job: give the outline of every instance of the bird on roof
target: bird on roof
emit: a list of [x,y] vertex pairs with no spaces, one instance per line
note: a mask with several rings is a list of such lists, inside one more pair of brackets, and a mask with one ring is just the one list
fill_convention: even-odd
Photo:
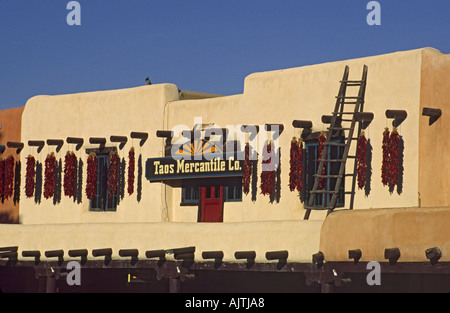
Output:
[[146,84],[147,85],[151,85],[152,84],[148,76],[145,80]]

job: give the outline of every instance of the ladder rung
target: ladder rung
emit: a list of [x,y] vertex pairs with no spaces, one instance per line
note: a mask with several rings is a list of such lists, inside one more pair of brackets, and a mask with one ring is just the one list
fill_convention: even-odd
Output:
[[305,206],[304,208],[308,210],[331,210],[335,208],[330,207],[326,206],[328,207],[312,206],[313,207],[309,206]]
[[354,128],[350,128],[336,127],[330,127],[327,129],[332,130],[350,130]]
[[312,206],[313,207],[309,206],[305,206],[304,208],[308,210],[327,210],[331,209],[330,207],[326,207]]
[[341,159],[325,159],[324,162],[345,162],[345,160]]
[[333,114],[343,114],[354,115],[356,113],[360,113],[358,112],[350,111],[352,112],[333,112]]
[[354,159],[357,157],[353,155],[348,155],[347,158]]
[[315,177],[324,178],[339,178],[343,176],[339,175],[320,175],[314,174]]
[[358,96],[336,96],[337,99],[360,99],[360,97]]
[[324,145],[329,146],[346,146],[346,144],[344,143],[326,142],[325,141]]
[[328,194],[336,194],[339,192],[332,190],[311,190],[310,193]]
[[353,122],[352,121],[354,120],[352,119],[341,119],[341,121]]
[[359,84],[366,82],[363,80],[342,80],[339,82],[343,83],[341,82],[350,83],[361,83]]

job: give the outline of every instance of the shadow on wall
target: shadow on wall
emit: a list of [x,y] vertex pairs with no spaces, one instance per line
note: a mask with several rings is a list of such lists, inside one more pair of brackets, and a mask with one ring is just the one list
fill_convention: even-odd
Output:
[[137,201],[140,202],[142,198],[142,179],[143,169],[142,160],[142,156],[140,153],[138,160],[138,168],[137,187]]
[[0,224],[19,224],[19,219],[17,218],[12,217],[10,213],[6,212],[4,213],[0,213]]
[[53,204],[55,205],[60,203],[61,202],[62,182],[62,162],[60,158],[57,162],[57,166],[56,166],[54,175],[55,175],[54,185],[54,189]]
[[35,174],[35,185],[34,196],[34,200],[36,204],[41,204],[42,192],[43,176],[42,178],[43,172],[42,174],[43,167],[41,162],[37,161],[36,162],[35,169],[36,167]]
[[274,202],[278,203],[280,202],[281,194],[281,148],[279,148],[278,151],[278,166],[275,172],[274,183],[274,191],[270,196],[270,203],[274,203]]
[[366,198],[368,196],[369,196],[371,190],[372,170],[372,156],[373,146],[372,148],[370,137],[367,141],[366,161],[367,162],[366,175],[366,182],[364,188]]

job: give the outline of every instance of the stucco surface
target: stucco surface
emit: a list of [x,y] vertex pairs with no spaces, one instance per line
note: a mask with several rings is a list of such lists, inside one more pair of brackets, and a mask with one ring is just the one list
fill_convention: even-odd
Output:
[[[357,190],[354,207],[358,209],[418,206],[419,116],[422,49],[413,50],[369,57],[252,74],[245,78],[243,94],[220,98],[171,102],[168,107],[167,118],[169,128],[179,125],[192,126],[195,118],[200,118],[205,124],[214,123],[219,126],[256,124],[262,126],[267,123],[278,123],[286,126],[280,137],[279,144],[281,148],[281,193],[280,202],[270,203],[268,198],[258,194],[256,201],[252,201],[250,196],[244,197],[243,202],[224,209],[225,217],[231,222],[241,221],[302,219],[304,215],[303,203],[300,202],[297,193],[289,191],[289,148],[292,137],[299,137],[300,131],[292,127],[292,120],[309,120],[313,122],[313,131],[326,130],[327,125],[321,122],[322,115],[330,115],[333,110],[345,66],[349,65],[351,81],[361,79],[363,66],[368,65],[368,78],[365,101],[365,111],[374,113],[374,119],[366,131],[366,137],[370,140],[372,147],[372,172],[370,194],[366,196],[364,190]],[[404,154],[403,189],[392,193],[381,183],[382,143],[382,134],[386,126],[392,131],[392,120],[386,118],[385,113],[387,109],[406,110],[409,116],[398,129],[404,141]],[[196,208],[187,208],[178,206],[181,195],[179,189],[173,189],[173,220],[180,221],[196,218]],[[257,146],[261,147],[270,134],[260,130]],[[311,213],[310,219],[324,219],[326,214],[320,210]],[[348,159],[346,173],[353,173],[353,161]],[[349,87],[348,95],[356,95],[358,89]],[[351,177],[346,177],[346,189],[350,191]],[[354,154],[356,144],[353,143],[349,154]],[[345,206],[349,207],[351,197],[347,196]]]
[[[145,254],[147,250],[169,249],[196,246],[195,259],[201,261],[203,251],[220,250],[224,252],[224,261],[239,261],[234,258],[235,251],[243,251],[252,250],[256,252],[256,261],[266,261],[265,256],[266,251],[289,250],[288,262],[310,262],[312,254],[316,252],[319,246],[319,241],[321,221],[276,221],[272,222],[230,223],[135,223],[67,224],[35,225],[1,225],[0,240],[1,246],[19,246],[19,259],[23,259],[20,251],[29,250],[41,250],[42,260],[46,260],[43,251],[61,249],[65,250],[65,259],[69,259],[68,250],[73,249],[89,249],[89,259],[93,259],[91,249],[112,248],[114,260],[120,258],[118,254],[120,249],[139,249],[139,259],[146,259]],[[173,259],[173,255],[167,255],[168,259]]]
[[[21,205],[21,219],[24,224],[111,222],[137,222],[146,221],[158,222],[163,220],[162,214],[164,203],[161,199],[162,184],[150,184],[145,179],[145,162],[148,157],[161,156],[163,149],[163,140],[156,137],[156,130],[164,128],[162,114],[168,102],[179,98],[178,88],[171,84],[160,84],[126,89],[54,96],[36,96],[27,101],[22,120],[22,141],[35,140],[60,139],[65,141],[67,137],[80,137],[84,139],[84,143],[80,150],[76,151],[76,145],[65,143],[59,152],[53,147],[46,145],[39,153],[36,147],[25,146],[21,154],[22,164],[26,164],[26,157],[31,154],[43,164],[48,153],[54,152],[57,159],[63,162],[66,151],[73,151],[84,164],[83,172],[82,201],[80,205],[71,198],[62,196],[61,202],[55,205],[52,199],[42,199],[37,203],[34,198],[27,198],[22,190]],[[127,194],[120,203],[116,212],[91,212],[85,192],[87,157],[86,149],[100,147],[89,143],[90,137],[104,137],[107,141],[105,147],[117,147],[120,158],[125,158],[128,166],[128,153],[131,147],[135,148],[136,159],[134,193],[131,197]],[[138,166],[139,156],[142,156],[142,183],[141,198],[138,200]],[[110,142],[110,136],[127,136],[128,140],[123,149],[119,150],[119,144]],[[130,137],[131,132],[148,132],[148,139],[141,145],[140,139],[134,139]],[[25,186],[25,175],[22,175],[22,186]]]
[[428,116],[420,116],[419,182],[419,191],[421,202],[421,206],[427,207],[438,206],[450,206],[450,166],[447,166],[450,162],[450,83],[450,55],[445,55],[434,49],[428,48],[423,51],[421,86],[421,96],[420,114],[423,108],[428,108],[441,109],[443,115],[430,126]]
[[[18,107],[4,110],[0,110],[0,122],[1,126],[0,133],[0,145],[6,146],[6,149],[0,157],[6,158],[11,154],[17,162],[20,159],[16,149],[7,147],[7,142],[21,142],[21,128],[22,114],[24,110],[24,107]],[[9,198],[0,203],[0,223],[19,223],[19,203],[14,203],[14,199]]]
[[425,252],[428,248],[439,247],[442,253],[441,261],[450,261],[450,244],[448,240],[450,236],[450,208],[399,208],[395,209],[379,209],[334,212],[325,220],[321,230],[320,247],[327,261],[349,261],[348,250],[359,249],[363,252],[360,261],[371,261],[388,262],[384,257],[385,248],[399,248],[401,254],[399,262],[428,262]]

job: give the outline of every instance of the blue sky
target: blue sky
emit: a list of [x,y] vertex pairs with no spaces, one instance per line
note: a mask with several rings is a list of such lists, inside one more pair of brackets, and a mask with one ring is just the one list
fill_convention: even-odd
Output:
[[154,83],[175,83],[179,89],[227,95],[242,93],[245,76],[255,72],[280,69],[427,47],[433,47],[445,53],[450,53],[450,0],[381,0],[381,26],[369,26],[366,22],[368,0],[337,0],[329,1],[277,0],[79,0],[81,8],[81,26],[69,26],[66,22],[68,0],[0,0],[0,109],[23,106],[30,97],[42,94],[50,95],[125,88],[143,85],[148,75]]

